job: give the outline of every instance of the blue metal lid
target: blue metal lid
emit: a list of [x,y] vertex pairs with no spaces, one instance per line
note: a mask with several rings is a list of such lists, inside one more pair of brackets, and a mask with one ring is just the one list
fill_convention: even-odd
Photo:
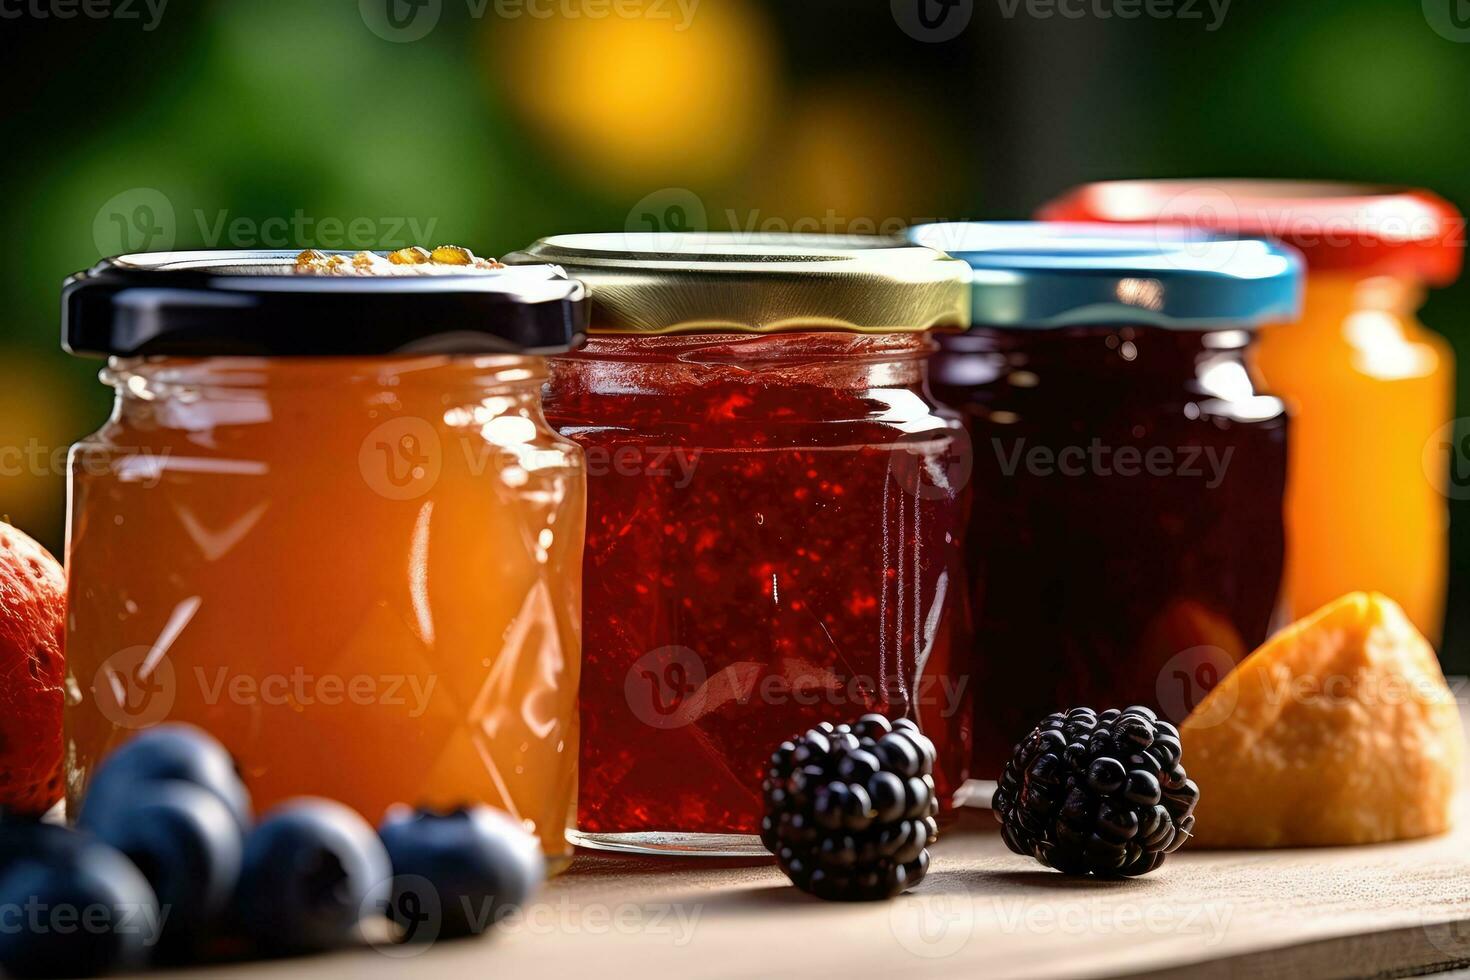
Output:
[[973,270],[973,326],[1044,328],[1113,324],[1150,325],[1183,330],[1253,327],[1266,322],[1295,320],[1300,310],[1302,274],[1300,256],[1291,248],[1268,240],[1206,235],[1183,228],[1015,221],[944,223],[917,226],[908,231],[909,240],[936,248],[966,261]]

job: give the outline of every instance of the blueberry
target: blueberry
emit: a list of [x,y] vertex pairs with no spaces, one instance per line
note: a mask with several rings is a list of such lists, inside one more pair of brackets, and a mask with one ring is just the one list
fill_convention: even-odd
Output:
[[74,832],[62,826],[38,821],[18,821],[13,823],[0,823],[0,869],[6,868],[13,862],[24,858],[45,859],[57,858],[64,859],[86,845],[90,839],[87,835]]
[[199,729],[185,724],[171,723],[144,730],[106,757],[91,778],[80,820],[89,821],[88,810],[111,807],[109,799],[115,796],[132,795],[139,783],[167,780],[179,780],[197,785],[215,794],[227,805],[242,830],[248,830],[252,822],[250,797],[237,772],[232,757],[217,741]]
[[356,812],[334,801],[299,797],[272,810],[246,839],[235,907],[241,929],[261,947],[274,952],[306,952],[326,950],[349,943],[363,914],[383,908],[389,898],[391,869],[386,851],[371,827]]
[[234,814],[218,796],[199,786],[178,780],[139,783],[129,792],[109,793],[107,807],[84,808],[80,825],[127,856],[147,878],[162,906],[170,911],[162,940],[171,947],[198,938],[224,909],[236,888],[242,860],[243,836]]
[[[389,812],[379,831],[393,866],[394,888],[389,914],[403,930],[404,939],[451,938],[482,934],[507,911],[525,903],[545,879],[545,863],[539,841],[505,813],[482,805],[442,813],[398,807]],[[420,917],[437,907],[440,918],[437,929]]]
[[[0,872],[0,972],[9,977],[66,977],[95,976],[140,965],[157,939],[164,920],[155,896],[142,874],[119,852],[104,844],[54,826],[29,836],[28,843],[36,847],[27,854],[5,853]],[[22,841],[12,836],[6,846],[17,847]]]

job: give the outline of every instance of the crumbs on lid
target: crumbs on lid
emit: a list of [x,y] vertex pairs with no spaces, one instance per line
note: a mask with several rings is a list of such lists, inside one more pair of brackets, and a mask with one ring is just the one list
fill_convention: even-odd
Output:
[[340,253],[329,254],[313,249],[304,250],[296,257],[295,270],[296,274],[337,276],[374,276],[441,275],[488,272],[506,268],[503,264],[493,259],[477,257],[468,249],[458,246],[442,245],[431,250],[416,246],[396,250],[386,256],[372,251],[361,251],[351,255]]

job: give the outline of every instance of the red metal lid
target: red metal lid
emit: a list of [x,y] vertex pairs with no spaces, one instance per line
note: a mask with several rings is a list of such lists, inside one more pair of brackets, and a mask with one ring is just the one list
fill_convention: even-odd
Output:
[[1465,244],[1465,220],[1455,206],[1432,192],[1417,189],[1316,182],[1232,180],[1138,180],[1098,182],[1074,188],[1040,208],[1037,216],[1045,220],[1183,224],[1203,231],[1276,238],[1301,250],[1311,271],[1334,270],[1401,276],[1443,286],[1459,277]]

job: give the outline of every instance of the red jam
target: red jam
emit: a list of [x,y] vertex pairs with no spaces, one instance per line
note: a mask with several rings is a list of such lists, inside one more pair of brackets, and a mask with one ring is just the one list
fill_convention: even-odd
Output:
[[1155,705],[1176,723],[1238,660],[1268,637],[1280,601],[1284,548],[1282,503],[1287,471],[1287,418],[1281,401],[1257,392],[1243,356],[1253,334],[1247,330],[1190,330],[1104,325],[1055,329],[980,329],[944,338],[932,369],[935,395],[963,414],[974,445],[966,550],[973,607],[976,611],[974,776],[995,779],[1016,741],[1049,712],[1074,706]]
[[951,637],[958,566],[957,423],[939,415],[925,388],[925,359],[933,344],[924,334],[805,333],[595,337],[583,351],[553,360],[546,409],[551,423],[585,448],[590,479],[585,578],[581,766],[578,824],[582,834],[754,834],[759,827],[763,770],[774,747],[820,722],[849,720],[869,711],[916,718],[938,749],[937,787],[946,801],[963,777],[968,755],[968,681]]

